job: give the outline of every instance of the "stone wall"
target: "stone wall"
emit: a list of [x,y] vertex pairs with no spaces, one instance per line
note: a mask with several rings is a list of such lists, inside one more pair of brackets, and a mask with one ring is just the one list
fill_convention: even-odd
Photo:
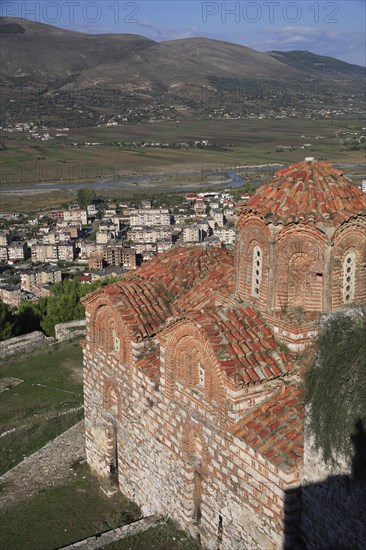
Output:
[[86,323],[85,318],[84,320],[72,321],[55,325],[55,335],[57,341],[61,341],[68,340],[85,336],[86,328]]
[[284,499],[286,488],[299,483],[299,478],[292,474],[286,474],[231,434],[217,416],[202,408],[197,400],[190,400],[182,395],[168,396],[165,392],[163,376],[159,385],[134,365],[122,365],[114,354],[93,346],[87,340],[84,350],[84,381],[87,460],[93,470],[106,477],[110,475],[111,464],[118,462],[119,486],[122,492],[141,506],[145,515],[156,514],[169,515],[201,542],[205,548],[213,550],[274,549],[281,548],[283,543]]
[[39,349],[48,345],[54,342],[54,338],[48,337],[43,333],[39,331],[34,332],[0,342],[0,357],[6,357],[30,352],[36,349]]
[[[360,479],[355,468],[348,467],[345,461],[341,459],[338,468],[327,467],[322,460],[321,456],[315,449],[307,427],[305,433],[304,464],[301,485],[298,492],[301,499],[301,528],[302,540],[307,549],[316,550],[320,548],[351,548],[356,550],[365,548],[366,534],[366,478]],[[363,439],[360,443],[365,449],[365,432],[359,436]]]

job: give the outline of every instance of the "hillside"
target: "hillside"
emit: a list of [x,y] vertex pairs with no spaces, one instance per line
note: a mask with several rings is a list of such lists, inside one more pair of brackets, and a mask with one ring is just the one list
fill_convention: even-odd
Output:
[[49,81],[53,78],[64,78],[107,63],[112,63],[147,48],[151,47],[155,42],[142,36],[126,34],[116,35],[88,35],[65,30],[28,20],[22,20],[14,18],[0,18],[0,31],[1,35],[0,54],[1,64],[0,75],[8,77],[27,77],[38,80]]
[[266,53],[262,53],[248,47],[221,41],[214,40],[206,38],[190,38],[170,41],[163,43],[169,46],[184,54],[189,58],[205,64],[209,65],[217,71],[224,71],[231,73],[231,77],[257,79],[275,79],[280,78],[284,80],[292,78],[301,78],[300,72],[289,66],[285,67],[282,63],[278,61]]
[[319,76],[323,78],[347,79],[358,78],[365,78],[366,74],[366,69],[360,66],[351,64],[331,57],[319,55],[306,51],[301,51],[300,50],[287,52],[275,51],[267,52],[271,57],[291,67],[309,74]]
[[305,52],[259,52],[245,46],[204,38],[173,40],[159,43],[139,35],[129,34],[85,34],[66,30],[27,20],[12,18],[0,18],[0,53],[3,103],[0,113],[0,124],[6,125],[12,122],[35,120],[49,125],[88,126],[106,122],[118,114],[129,122],[139,122],[152,119],[179,120],[185,117],[204,118],[215,116],[219,113],[227,113],[234,118],[275,109],[279,113],[285,108],[298,108],[298,97],[289,97],[284,91],[290,86],[301,86],[301,107],[314,109],[314,88],[323,82],[322,109],[328,104],[332,106],[333,98],[330,86],[334,83],[341,94],[359,93],[364,69],[338,60]]

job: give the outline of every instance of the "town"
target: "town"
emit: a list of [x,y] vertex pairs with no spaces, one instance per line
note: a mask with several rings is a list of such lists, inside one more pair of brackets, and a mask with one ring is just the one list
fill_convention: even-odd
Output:
[[[83,285],[105,278],[119,276],[150,260],[157,254],[178,246],[196,246],[233,247],[235,240],[235,196],[228,191],[195,193],[189,192],[178,196],[182,198],[172,207],[162,204],[153,204],[151,200],[142,200],[134,207],[122,202],[118,204],[105,201],[101,204],[94,200],[85,205],[71,204],[66,208],[41,211],[31,215],[24,213],[0,213],[0,297],[6,304],[16,307],[24,300],[35,301],[41,297],[50,295],[52,285],[61,281],[66,277],[78,277]],[[242,193],[237,196],[242,202],[249,199],[249,193]]]

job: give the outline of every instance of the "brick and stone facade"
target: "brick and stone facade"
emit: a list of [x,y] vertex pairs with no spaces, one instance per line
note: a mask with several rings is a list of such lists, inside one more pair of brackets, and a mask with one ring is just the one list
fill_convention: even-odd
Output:
[[261,187],[248,203],[239,209],[239,219],[237,227],[236,270],[235,278],[237,295],[243,299],[249,300],[257,310],[261,311],[278,336],[292,349],[302,349],[314,335],[319,315],[356,303],[366,303],[366,227],[364,194],[338,170],[323,162],[303,162],[278,172],[274,181]]
[[[84,299],[88,329],[84,346],[84,380],[87,459],[91,467],[102,476],[112,476],[123,492],[144,508],[145,514],[167,514],[198,538],[204,547],[214,550],[273,549],[291,545],[291,530],[285,526],[298,516],[296,490],[293,502],[288,502],[290,492],[301,484],[304,449],[304,408],[300,388],[296,350],[305,345],[316,332],[318,315],[364,299],[364,237],[362,212],[366,203],[341,174],[324,163],[305,163],[279,173],[275,181],[257,192],[240,211],[235,255],[218,248],[188,248],[172,250],[155,258],[120,282],[100,289]],[[347,214],[341,215],[343,203],[337,203],[337,212],[329,227],[318,214],[337,191],[351,203]],[[307,186],[316,191],[307,193]]]

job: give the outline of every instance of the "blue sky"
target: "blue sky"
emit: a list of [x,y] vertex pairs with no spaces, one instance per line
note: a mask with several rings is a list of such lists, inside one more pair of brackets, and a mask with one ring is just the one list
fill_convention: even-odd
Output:
[[131,33],[144,35],[157,41],[191,37],[205,37],[242,44],[261,51],[274,50],[306,50],[325,55],[333,56],[351,63],[366,65],[365,42],[366,14],[366,0],[339,0],[335,1],[313,0],[272,0],[216,1],[208,2],[200,0],[96,0],[0,0],[0,13],[34,20],[76,31],[92,33]]

